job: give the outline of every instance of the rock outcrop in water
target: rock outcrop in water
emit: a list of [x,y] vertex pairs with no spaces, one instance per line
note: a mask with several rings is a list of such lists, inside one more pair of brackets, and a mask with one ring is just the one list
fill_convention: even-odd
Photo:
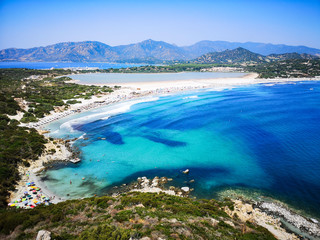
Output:
[[317,223],[293,212],[285,207],[275,203],[262,202],[264,203],[259,204],[259,207],[264,210],[264,211],[269,213],[283,218],[288,222],[302,231],[304,231],[308,233],[313,236],[320,238],[320,226],[319,222]]

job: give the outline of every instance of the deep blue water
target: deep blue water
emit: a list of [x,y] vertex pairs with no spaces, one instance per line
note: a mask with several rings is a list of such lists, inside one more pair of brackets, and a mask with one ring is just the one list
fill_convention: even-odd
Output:
[[[195,189],[193,194],[198,197],[215,197],[217,193],[226,189],[240,189],[279,199],[316,217],[320,216],[320,82],[303,82],[295,84],[280,84],[272,86],[254,85],[219,91],[199,91],[160,97],[158,100],[134,104],[129,111],[110,116],[110,106],[51,124],[52,136],[60,137],[85,135],[88,139],[81,139],[75,142],[82,152],[82,162],[78,166],[71,165],[50,170],[46,174],[48,187],[60,195],[70,194],[70,198],[104,194],[114,185],[130,182],[140,176],[165,176],[174,178],[173,184],[181,187],[187,185]],[[180,172],[186,168],[190,168],[190,174],[186,176]],[[188,183],[190,179],[195,179],[195,183]],[[71,188],[69,183],[71,179],[73,183]]]
[[62,68],[80,68],[93,67],[101,69],[116,68],[136,67],[144,64],[127,64],[109,63],[91,62],[87,63],[81,62],[0,62],[0,68],[20,68],[41,69]]

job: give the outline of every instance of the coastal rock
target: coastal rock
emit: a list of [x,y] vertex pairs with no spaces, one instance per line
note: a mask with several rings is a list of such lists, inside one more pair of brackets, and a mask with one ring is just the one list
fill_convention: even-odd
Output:
[[163,184],[167,182],[167,178],[163,177],[162,178],[156,177],[153,179],[149,179],[145,177],[137,178],[138,183],[137,186],[133,185],[133,189],[131,184],[131,191],[145,192],[149,192],[158,193],[162,192],[166,193],[170,195],[176,195],[174,190],[172,189],[167,190],[163,189]]
[[216,226],[219,222],[219,221],[213,218],[210,218],[210,221],[213,226]]
[[225,223],[233,227],[235,227],[234,223],[230,221],[225,221]]
[[185,192],[189,192],[190,190],[190,188],[188,187],[182,187],[181,190]]
[[35,173],[39,173],[45,170],[45,167],[43,166],[40,167],[32,169],[32,172]]
[[281,227],[280,219],[272,216],[262,211],[258,208],[253,208],[251,204],[245,203],[240,200],[234,200],[234,210],[232,211],[227,207],[226,206],[225,211],[228,215],[233,217],[236,216],[243,222],[248,222],[246,221],[252,222],[263,227],[267,229],[278,239],[298,240],[299,238],[294,234],[293,234],[286,232],[286,230]]
[[157,187],[159,184],[159,178],[157,177],[155,177],[152,181],[151,187]]
[[150,180],[145,177],[140,178],[142,179],[141,183],[141,187],[143,188],[149,186]]
[[51,232],[44,230],[40,230],[37,235],[36,240],[51,240]]
[[168,182],[168,178],[164,177],[161,177],[160,180],[161,183],[163,184]]
[[184,174],[189,174],[190,170],[189,169],[185,169],[187,170],[183,171]]
[[294,226],[298,228],[303,231],[307,231],[310,234],[315,236],[320,237],[320,225],[312,221],[307,219],[302,216],[295,213],[278,204],[274,203],[263,202],[259,207],[266,211],[283,218]]

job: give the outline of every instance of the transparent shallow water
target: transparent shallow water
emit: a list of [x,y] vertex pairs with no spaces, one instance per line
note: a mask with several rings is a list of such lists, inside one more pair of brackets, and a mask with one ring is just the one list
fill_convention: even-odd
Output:
[[[55,137],[73,138],[85,135],[86,139],[81,138],[74,143],[82,152],[81,163],[77,165],[58,165],[44,174],[45,184],[57,194],[74,198],[107,193],[113,185],[127,183],[141,176],[161,176],[174,177],[174,185],[195,187],[194,195],[198,197],[215,197],[217,192],[226,189],[242,189],[258,192],[265,196],[275,197],[309,213],[319,217],[320,197],[320,82],[304,82],[296,84],[281,84],[272,86],[254,85],[219,91],[198,91],[147,99],[148,102],[133,101],[98,109],[63,119],[48,126],[52,131],[51,135]],[[186,176],[180,172],[186,168],[190,168],[190,174]],[[195,179],[195,183],[185,183],[191,179]]]

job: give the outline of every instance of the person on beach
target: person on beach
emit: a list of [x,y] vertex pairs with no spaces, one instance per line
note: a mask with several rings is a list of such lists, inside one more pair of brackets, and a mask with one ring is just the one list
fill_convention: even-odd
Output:
[[72,182],[70,179],[70,184],[71,186]]

